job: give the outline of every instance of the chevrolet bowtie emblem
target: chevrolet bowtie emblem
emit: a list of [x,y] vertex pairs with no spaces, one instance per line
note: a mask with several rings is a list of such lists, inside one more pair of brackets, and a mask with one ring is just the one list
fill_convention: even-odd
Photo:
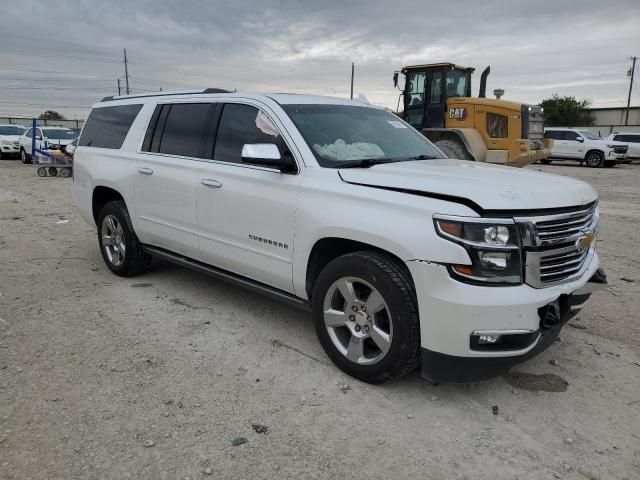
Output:
[[581,253],[589,249],[594,240],[594,235],[593,233],[589,233],[584,236],[579,238],[576,242],[576,247],[580,253]]

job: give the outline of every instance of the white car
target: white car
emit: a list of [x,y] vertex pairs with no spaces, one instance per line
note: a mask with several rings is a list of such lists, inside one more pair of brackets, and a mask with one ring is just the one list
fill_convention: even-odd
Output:
[[10,124],[2,124],[0,127],[0,158],[6,158],[19,155],[20,147],[19,138],[26,130],[26,128],[20,125]]
[[615,133],[608,136],[607,139],[610,142],[619,142],[628,145],[628,155],[630,159],[640,159],[640,132],[618,132],[620,133]]
[[[45,126],[36,128],[36,149],[62,150],[65,146],[69,144],[77,137],[77,133],[71,129],[63,127],[56,127]],[[30,128],[19,138],[20,146],[20,155],[23,163],[31,163],[32,159],[32,128]]]
[[374,383],[400,377],[420,366],[425,379],[460,382],[494,376],[550,346],[565,323],[584,306],[592,292],[607,283],[594,246],[599,215],[597,194],[590,185],[574,179],[521,169],[448,159],[414,128],[386,110],[357,101],[306,95],[226,93],[211,89],[199,92],[107,98],[93,106],[75,150],[73,194],[80,215],[97,229],[99,249],[108,268],[122,277],[142,274],[155,256],[261,292],[311,311],[315,331],[328,357],[342,370],[361,380]]
[[551,163],[551,159],[566,159],[579,161],[581,164],[585,163],[590,167],[597,167],[610,166],[627,161],[627,145],[622,143],[600,138],[586,130],[563,128],[545,128],[545,133],[544,138],[554,140],[551,154],[549,158],[540,162],[547,164]]

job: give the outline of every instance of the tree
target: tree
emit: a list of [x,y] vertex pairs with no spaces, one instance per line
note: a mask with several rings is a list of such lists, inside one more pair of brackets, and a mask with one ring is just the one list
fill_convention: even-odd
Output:
[[556,93],[550,98],[546,99],[541,102],[541,106],[544,108],[545,124],[551,126],[562,126],[566,127],[587,126],[592,126],[596,118],[586,109],[591,105],[591,101],[587,99],[579,100],[572,96],[565,96],[561,97]]
[[61,114],[56,111],[52,110],[47,110],[38,117],[39,120],[51,120],[55,121],[60,120],[66,120],[66,118]]

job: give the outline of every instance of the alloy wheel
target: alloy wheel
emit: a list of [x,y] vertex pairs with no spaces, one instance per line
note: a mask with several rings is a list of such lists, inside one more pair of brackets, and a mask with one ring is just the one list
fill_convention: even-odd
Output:
[[339,279],[330,286],[325,296],[323,307],[323,314],[325,326],[332,342],[339,352],[352,362],[361,365],[372,365],[382,360],[390,349],[393,335],[393,323],[389,309],[382,295],[370,283],[355,277],[345,277]]
[[124,232],[121,224],[114,215],[108,215],[104,217],[101,228],[102,245],[106,256],[109,262],[114,266],[119,266],[124,262],[126,251]]

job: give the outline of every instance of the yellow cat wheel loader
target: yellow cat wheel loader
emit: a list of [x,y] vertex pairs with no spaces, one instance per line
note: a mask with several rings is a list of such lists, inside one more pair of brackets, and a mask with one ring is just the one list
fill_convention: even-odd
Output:
[[544,139],[544,115],[542,107],[499,99],[504,92],[495,89],[496,99],[486,99],[486,83],[490,68],[483,70],[478,97],[471,97],[471,76],[475,69],[448,63],[420,65],[406,66],[393,74],[394,84],[398,88],[399,73],[405,76],[404,87],[400,96],[404,106],[401,117],[420,131],[450,158],[470,160],[522,167],[539,160],[545,160],[550,154],[552,142]]

